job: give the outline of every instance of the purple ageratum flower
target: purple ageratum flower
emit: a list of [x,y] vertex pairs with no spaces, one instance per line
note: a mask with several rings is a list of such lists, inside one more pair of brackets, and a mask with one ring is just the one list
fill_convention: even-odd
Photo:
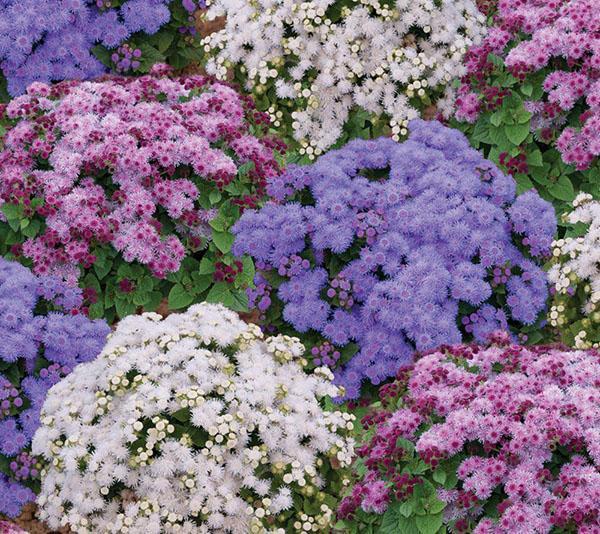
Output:
[[[461,342],[465,336],[481,341],[498,328],[535,323],[546,304],[548,283],[539,263],[548,253],[557,227],[553,207],[532,191],[516,197],[516,182],[471,148],[463,134],[435,122],[411,121],[409,140],[400,144],[386,138],[351,141],[342,148],[325,154],[309,167],[290,166],[284,174],[271,180],[267,190],[276,199],[259,210],[247,210],[234,227],[234,253],[253,256],[274,287],[269,299],[274,304],[262,317],[285,330],[291,327],[304,335],[311,345],[319,346],[327,340],[340,350],[351,341],[359,350],[335,371],[337,382],[346,387],[346,398],[357,398],[363,380],[378,384],[412,361],[414,351],[430,350],[442,344]],[[293,255],[309,262],[310,269],[289,270],[280,266]],[[341,295],[337,288],[340,279],[348,281]]]
[[[36,277],[24,266],[0,258],[0,335],[3,341],[0,345],[0,363],[3,369],[0,375],[0,459],[5,459],[0,464],[12,466],[29,451],[31,440],[39,424],[39,414],[48,390],[79,363],[93,359],[102,349],[110,329],[104,321],[92,321],[80,314],[72,314],[82,303],[81,291],[65,285],[60,279],[49,277]],[[38,469],[8,469],[3,472],[0,466],[0,513],[13,517],[19,514],[23,504],[33,500],[35,496],[31,490],[33,479],[39,475]]]
[[173,0],[127,0],[118,8],[99,8],[95,0],[82,0],[67,2],[60,0],[5,0],[0,3],[0,67],[7,80],[9,93],[14,96],[22,94],[28,85],[36,81],[47,82],[68,79],[87,79],[97,77],[107,70],[91,52],[92,48],[98,44],[115,49],[133,33],[141,31],[150,34],[155,33],[170,20],[169,6]]

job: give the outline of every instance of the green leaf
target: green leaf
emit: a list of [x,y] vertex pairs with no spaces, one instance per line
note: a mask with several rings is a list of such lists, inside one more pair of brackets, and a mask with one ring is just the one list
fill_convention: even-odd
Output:
[[235,291],[231,286],[231,285],[224,282],[217,282],[211,289],[206,297],[206,302],[221,303],[225,306],[236,311],[248,311],[248,300],[245,291]]
[[543,157],[541,151],[538,149],[533,150],[535,151],[530,152],[527,156],[527,164],[531,166],[543,166]]
[[96,58],[103,64],[107,67],[112,67],[111,52],[102,45],[97,45],[93,47],[92,46],[91,51]]
[[99,279],[103,279],[110,271],[112,269],[113,261],[104,255],[98,255],[96,262],[94,264],[94,270]]
[[381,525],[378,531],[378,534],[419,534],[419,531],[416,525],[414,517],[404,517],[400,512],[400,503],[396,501],[390,504],[383,516]]
[[437,468],[433,473],[433,480],[438,483],[443,485],[446,479],[446,474],[444,470],[440,468]]
[[168,296],[168,303],[169,309],[173,309],[172,310],[184,308],[188,306],[192,303],[194,299],[193,295],[189,292],[180,284],[175,284],[171,289]]
[[524,174],[515,174],[514,177],[517,184],[517,194],[520,194],[533,188],[534,186],[528,176]]
[[209,195],[209,199],[212,205],[216,204],[221,200],[222,196],[220,192],[215,190],[216,191],[211,191]]
[[405,501],[400,505],[399,509],[400,515],[401,513],[404,517],[408,517],[413,513],[414,509],[413,503],[410,501]]
[[242,287],[248,286],[253,284],[255,273],[255,269],[254,264],[252,260],[249,256],[244,256],[242,259],[243,272],[238,276],[237,284]]
[[527,137],[529,134],[529,121],[522,124],[504,125],[504,132],[509,140],[511,142],[516,145],[520,145]]
[[198,273],[202,275],[207,274],[211,274],[215,272],[215,270],[214,261],[205,256],[204,256],[200,262]]
[[90,319],[98,319],[103,317],[104,307],[102,301],[99,301],[89,306],[89,315]]
[[433,515],[428,515],[416,516],[416,524],[418,531],[422,534],[436,534],[442,525],[442,513],[438,513]]
[[155,310],[159,306],[163,299],[162,293],[158,291],[152,291],[150,294],[150,298],[148,302],[144,306],[144,311],[150,312]]
[[157,45],[159,52],[164,53],[169,47],[173,41],[175,36],[174,32],[170,31],[161,31],[157,36]]
[[218,214],[218,215],[209,221],[209,225],[215,230],[220,231],[224,231],[227,227],[227,223],[225,220],[224,216],[222,214]]
[[573,185],[569,178],[565,175],[561,175],[557,181],[548,186],[548,190],[552,196],[558,199],[565,201],[572,201],[575,196]]
[[212,275],[202,275],[196,272],[191,274],[192,281],[193,287],[192,285],[194,295],[199,295],[209,287],[213,280]]
[[143,42],[138,45],[138,47],[142,52],[141,63],[144,71],[148,71],[154,64],[164,62],[165,56],[156,48],[147,43]]
[[115,301],[115,306],[117,314],[121,318],[134,314],[136,311],[136,306],[131,302],[127,300],[118,297]]
[[132,297],[133,303],[137,306],[144,306],[149,302],[150,298],[150,292],[141,291],[137,290],[133,295],[133,299]]
[[446,503],[445,503],[439,499],[435,493],[429,496],[426,504],[426,508],[429,514],[436,514],[442,511],[446,507]]
[[490,122],[493,126],[498,127],[502,124],[503,120],[503,112],[499,110],[499,111],[494,112],[490,117]]
[[229,252],[233,243],[235,238],[231,233],[227,232],[220,232],[213,230],[212,235],[213,241],[216,246],[221,252],[225,254]]
[[230,292],[230,287],[228,283],[222,282],[217,282],[211,289],[206,297],[206,302],[219,303],[223,303],[224,300],[227,299]]
[[41,225],[40,221],[36,220],[31,220],[30,222],[25,229],[22,229],[22,234],[27,237],[31,238],[36,237],[40,229]]
[[533,87],[531,84],[527,83],[521,86],[521,91],[524,95],[529,96],[531,96],[533,91]]

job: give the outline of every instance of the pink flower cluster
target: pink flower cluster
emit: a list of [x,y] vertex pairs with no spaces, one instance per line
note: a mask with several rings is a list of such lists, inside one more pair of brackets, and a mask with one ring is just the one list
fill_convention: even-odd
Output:
[[[542,101],[529,103],[529,110],[534,113],[533,127],[541,130],[543,140],[551,140],[566,122],[566,114],[580,102],[585,110],[578,116],[581,128],[565,127],[556,142],[564,161],[581,169],[587,169],[594,158],[600,155],[600,11],[597,0],[498,0],[494,26],[480,45],[472,47],[466,57],[468,73],[460,90],[457,105],[457,119],[473,122],[481,110],[489,101],[486,93],[493,89],[485,80],[494,66],[487,60],[490,53],[503,57],[506,67],[522,82],[527,74],[544,69],[547,73],[542,85],[547,97]],[[510,43],[517,44],[506,54],[506,46]]]
[[[471,531],[476,534],[545,533],[556,527],[587,534],[600,532],[600,355],[597,351],[565,351],[555,347],[527,347],[510,344],[504,335],[495,335],[495,345],[484,347],[460,345],[442,348],[419,359],[410,373],[404,371],[402,379],[380,389],[383,406],[400,406],[397,410],[384,409],[364,417],[363,426],[375,429],[372,439],[359,449],[368,471],[343,502],[340,511],[346,517],[360,505],[365,511],[383,512],[392,499],[403,500],[417,481],[402,473],[405,450],[398,444],[398,437],[415,443],[417,454],[432,468],[448,466],[448,460],[460,460],[456,473],[459,483],[453,488],[439,489],[438,497],[445,502],[444,521],[459,532]],[[494,520],[483,512],[483,506],[492,498],[497,499],[498,520]]]
[[145,265],[159,278],[177,270],[187,251],[199,249],[211,231],[206,225],[216,211],[202,208],[198,201],[203,188],[209,184],[222,190],[236,178],[240,166],[251,161],[253,167],[249,172],[253,192],[234,199],[241,207],[253,207],[264,192],[267,179],[280,171],[273,152],[284,148],[277,142],[250,134],[250,124],[266,123],[265,115],[253,109],[252,101],[226,85],[202,76],[172,78],[150,75],[137,78],[114,77],[92,82],[66,82],[51,86],[39,83],[32,84],[25,95],[15,98],[6,106],[5,115],[12,124],[4,139],[4,148],[0,153],[0,205],[11,204],[21,207],[24,217],[40,217],[45,224],[41,233],[25,241],[16,251],[31,259],[36,273],[60,275],[75,284],[82,268],[89,268],[96,260],[94,248],[111,244],[127,262],[137,261]]

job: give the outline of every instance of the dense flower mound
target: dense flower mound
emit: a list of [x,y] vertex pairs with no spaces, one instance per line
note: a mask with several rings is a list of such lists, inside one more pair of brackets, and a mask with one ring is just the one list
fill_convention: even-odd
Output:
[[[194,0],[1,0],[0,5],[0,69],[7,79],[9,93],[14,96],[24,93],[28,85],[36,81],[46,82],[73,79],[88,79],[104,73],[107,67],[99,59],[105,59],[108,66],[120,71],[147,71],[152,64],[171,56],[176,57],[174,50],[179,36],[190,37],[194,31],[191,16],[200,4]],[[130,42],[140,41],[140,46],[130,46]],[[137,37],[141,32],[143,39]]]
[[[502,88],[508,79],[499,69],[505,69],[515,77],[520,85],[527,85],[530,98],[525,105],[532,116],[530,127],[539,133],[542,140],[548,144],[555,141],[564,161],[585,170],[600,153],[600,14],[596,0],[562,0],[547,2],[536,0],[499,0],[492,27],[482,44],[472,47],[467,55],[466,64],[469,74],[459,92],[457,117],[472,122],[485,107],[497,105],[508,92]],[[489,61],[489,54],[495,55],[499,61]]]
[[[328,531],[342,481],[332,468],[347,467],[353,458],[353,440],[349,438],[353,415],[324,411],[319,402],[322,397],[338,394],[338,388],[331,384],[332,374],[326,367],[309,374],[304,372],[303,347],[297,339],[281,336],[264,338],[259,328],[242,322],[235,313],[220,305],[200,304],[162,320],[156,313],[128,317],[120,322],[98,359],[82,366],[52,389],[42,411],[43,425],[34,437],[34,451],[50,462],[42,474],[42,490],[38,501],[41,516],[53,529],[68,523],[76,532],[145,532],[156,534],[163,532],[230,532],[235,533]],[[319,471],[328,471],[326,480]]]
[[479,340],[498,328],[535,323],[548,295],[546,277],[536,261],[549,252],[556,225],[554,210],[532,190],[515,198],[515,182],[469,146],[463,135],[436,122],[411,121],[409,140],[400,144],[385,138],[370,141],[354,140],[341,149],[327,153],[309,167],[293,167],[271,182],[269,191],[280,203],[271,202],[258,211],[246,211],[233,228],[236,239],[233,252],[253,255],[261,272],[250,301],[266,314],[266,323],[304,333],[317,363],[349,362],[335,376],[350,398],[358,397],[363,378],[377,384],[411,361],[414,350],[427,350],[445,343],[459,343],[465,333]]
[[31,440],[39,424],[39,414],[48,390],[79,363],[93,359],[103,347],[110,327],[103,321],[91,321],[76,311],[82,302],[81,291],[67,286],[58,280],[50,277],[38,278],[20,264],[0,259],[0,389],[0,513],[13,517],[18,514],[23,504],[34,500],[39,483],[39,463],[30,453]]
[[386,513],[382,521],[391,527],[396,517],[396,529],[387,532],[411,531],[409,525],[430,525],[438,528],[418,531],[436,532],[444,523],[451,532],[539,534],[553,532],[594,533],[600,528],[598,509],[600,493],[600,354],[596,351],[565,351],[554,347],[509,345],[507,335],[496,335],[496,344],[486,347],[460,345],[445,347],[418,360],[412,371],[393,384],[382,387],[379,393],[384,406],[362,419],[368,435],[358,451],[361,458],[355,466],[364,465],[364,473],[340,506],[339,515],[346,517],[365,517],[365,512]]
[[583,230],[553,243],[553,264],[549,272],[549,278],[553,285],[554,298],[549,317],[550,324],[558,328],[564,341],[579,348],[599,347],[600,343],[600,201],[594,200],[590,194],[580,193],[573,203],[573,210],[564,216],[565,221],[573,225],[583,226]]
[[298,0],[262,0],[255,2],[240,0],[211,0],[207,17],[226,15],[226,28],[203,39],[208,55],[207,71],[223,79],[233,67],[237,80],[254,93],[259,104],[272,115],[276,125],[301,144],[301,151],[312,159],[345,135],[360,136],[371,130],[391,129],[396,136],[406,134],[406,120],[418,117],[421,111],[436,101],[446,116],[452,113],[452,96],[449,81],[466,73],[461,59],[469,46],[479,42],[484,32],[484,18],[472,0],[434,3],[427,0],[398,0],[384,4],[378,0],[361,0],[354,3],[337,0],[302,1]]
[[[224,84],[213,82],[204,77],[168,78],[145,76],[137,78],[110,78],[101,82],[66,82],[53,86],[32,83],[27,94],[10,101],[5,112],[11,125],[4,139],[5,147],[0,154],[0,205],[8,225],[2,225],[9,234],[4,243],[16,243],[11,252],[32,261],[35,273],[56,275],[108,296],[105,307],[110,309],[116,301],[118,316],[133,312],[138,305],[150,310],[177,283],[175,307],[186,306],[214,281],[230,287],[246,265],[236,261],[228,254],[232,239],[226,229],[242,207],[253,206],[262,197],[267,179],[280,171],[273,149],[283,150],[281,142],[260,137],[256,125],[268,119],[252,109],[252,102]],[[185,268],[195,276],[192,280],[171,277],[165,287],[157,285],[166,275],[179,271],[184,258],[206,256],[207,266],[200,272],[196,263]],[[102,315],[103,303],[97,302],[95,315]],[[204,251],[210,239],[211,245],[207,256]]]

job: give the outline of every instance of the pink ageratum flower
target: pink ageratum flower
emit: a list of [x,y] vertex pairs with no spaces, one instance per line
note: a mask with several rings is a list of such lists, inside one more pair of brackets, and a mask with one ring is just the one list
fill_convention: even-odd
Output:
[[[541,534],[559,528],[581,533],[598,532],[600,523],[600,351],[566,351],[556,347],[528,347],[511,344],[506,337],[496,335],[494,344],[487,347],[461,345],[446,347],[421,357],[410,371],[403,371],[395,383],[380,388],[380,397],[384,407],[363,418],[363,425],[372,435],[358,450],[367,471],[340,505],[339,515],[347,517],[360,507],[367,512],[381,512],[394,497],[401,501],[412,492],[412,485],[423,483],[423,478],[409,479],[405,446],[399,438],[413,442],[417,455],[433,468],[455,464],[458,483],[452,488],[439,488],[438,498],[446,504],[444,512],[445,523],[460,532],[470,531],[480,534]],[[493,494],[502,498],[497,506],[498,518],[486,517],[484,507]]]
[[154,74],[137,78],[110,77],[100,81],[66,82],[53,86],[37,83],[31,84],[26,94],[11,101],[4,111],[12,125],[7,131],[0,157],[0,205],[13,204],[21,207],[26,217],[40,216],[45,224],[42,232],[24,242],[20,251],[33,262],[35,273],[59,275],[76,285],[82,269],[90,268],[96,260],[95,248],[108,245],[114,247],[126,262],[140,262],[158,277],[177,271],[186,254],[211,234],[207,224],[215,213],[200,206],[199,199],[203,184],[211,183],[222,190],[237,176],[239,167],[248,162],[254,164],[249,176],[253,183],[253,193],[233,200],[242,207],[253,206],[263,194],[267,179],[280,171],[272,149],[283,149],[279,142],[257,137],[250,132],[249,117],[256,125],[265,122],[264,114],[255,112],[251,101],[228,86],[201,76],[178,78],[159,77],[162,72],[156,69]]
[[[488,85],[488,75],[495,69],[487,56],[492,53],[503,58],[505,65],[521,82],[528,73],[544,70],[547,74],[542,85],[546,94],[538,113],[533,116],[532,127],[546,131],[550,126],[558,134],[556,145],[566,163],[573,164],[579,169],[587,169],[600,152],[600,11],[597,0],[498,0],[493,25],[483,43],[470,48],[465,58],[468,73],[458,94],[456,118],[473,123],[482,109],[489,109],[501,104],[502,100],[495,98],[493,86]],[[580,124],[578,128],[564,127],[566,114],[580,103],[584,111],[577,116]],[[507,44],[514,45],[509,51]]]

